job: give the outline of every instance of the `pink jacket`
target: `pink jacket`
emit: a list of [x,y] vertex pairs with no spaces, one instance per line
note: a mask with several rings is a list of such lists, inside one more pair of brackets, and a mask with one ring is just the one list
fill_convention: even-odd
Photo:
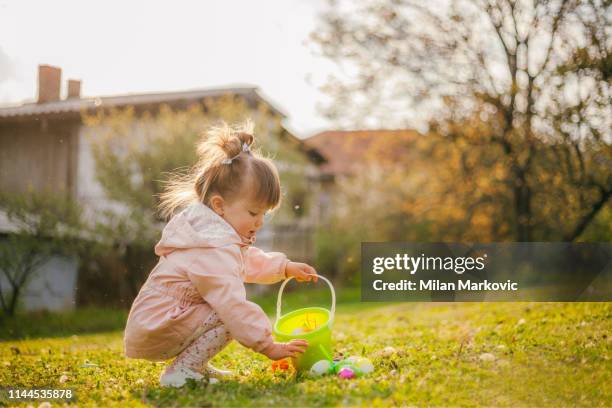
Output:
[[285,267],[289,261],[284,254],[276,252],[267,253],[244,242],[230,224],[204,204],[199,203],[190,206],[171,219],[164,229],[160,241],[155,247],[155,252],[160,258],[133,303],[128,318],[124,335],[125,353],[127,357],[160,361],[173,357],[214,310],[235,340],[257,352],[261,352],[273,342],[270,322],[260,306],[247,300],[243,282],[273,284],[285,278]]

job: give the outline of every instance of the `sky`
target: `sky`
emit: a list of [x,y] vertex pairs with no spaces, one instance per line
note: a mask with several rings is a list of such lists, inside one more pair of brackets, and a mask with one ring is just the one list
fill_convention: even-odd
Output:
[[63,1],[0,0],[0,107],[34,101],[37,94],[37,66],[44,63],[62,68],[62,93],[68,79],[81,79],[81,93],[83,97],[153,92],[165,92],[245,84],[258,86],[265,97],[287,114],[286,127],[301,138],[335,127],[317,111],[317,104],[329,100],[318,88],[337,67],[331,62],[317,55],[315,46],[306,40],[317,24],[318,14],[328,6],[325,0],[247,0],[150,2],[106,0],[102,2]]

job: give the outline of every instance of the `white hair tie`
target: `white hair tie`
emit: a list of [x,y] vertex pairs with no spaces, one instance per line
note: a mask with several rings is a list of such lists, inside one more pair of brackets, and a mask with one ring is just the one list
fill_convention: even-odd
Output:
[[226,164],[228,165],[232,163],[234,159],[235,159],[243,152],[250,154],[250,148],[248,144],[243,142],[241,152],[231,158],[227,158],[221,161],[222,164]]

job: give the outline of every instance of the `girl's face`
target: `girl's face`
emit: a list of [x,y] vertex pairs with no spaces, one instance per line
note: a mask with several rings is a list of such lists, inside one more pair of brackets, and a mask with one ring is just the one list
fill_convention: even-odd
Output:
[[250,199],[244,198],[239,198],[230,202],[223,200],[218,212],[213,203],[213,209],[227,221],[236,231],[240,236],[248,240],[254,239],[256,232],[264,225],[264,216],[268,209]]

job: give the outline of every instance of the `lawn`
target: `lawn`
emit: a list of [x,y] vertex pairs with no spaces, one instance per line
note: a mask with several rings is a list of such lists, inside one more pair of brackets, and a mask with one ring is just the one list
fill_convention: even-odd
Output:
[[181,389],[161,389],[156,382],[164,364],[125,359],[122,355],[122,334],[120,330],[93,334],[6,341],[0,343],[0,385],[69,387],[75,390],[78,406],[327,406],[331,405],[406,406],[586,406],[612,406],[612,372],[611,353],[612,305],[608,303],[473,303],[438,304],[423,303],[363,304],[353,302],[339,304],[334,335],[336,355],[361,355],[370,358],[376,367],[373,374],[357,380],[341,380],[335,377],[312,378],[272,372],[269,360],[233,342],[212,361],[216,366],[234,369],[237,374],[233,379],[214,384],[192,383]]

